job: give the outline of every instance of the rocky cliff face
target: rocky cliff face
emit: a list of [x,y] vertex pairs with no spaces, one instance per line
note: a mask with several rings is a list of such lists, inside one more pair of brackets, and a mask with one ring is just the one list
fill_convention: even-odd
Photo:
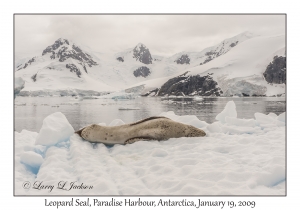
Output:
[[151,72],[149,68],[145,66],[141,66],[143,67],[140,67],[133,72],[134,76],[137,77],[146,77],[151,74]]
[[116,59],[120,62],[124,62],[124,58],[122,57],[117,57]]
[[217,86],[217,82],[213,80],[213,78],[209,75],[201,77],[200,75],[186,76],[187,72],[177,77],[175,77],[169,80],[163,85],[162,85],[157,94],[158,96],[171,95],[181,96],[184,95],[189,95],[210,96],[219,96],[223,93],[221,89]]
[[219,46],[212,50],[205,53],[206,58],[203,62],[199,64],[202,65],[209,62],[214,59],[228,52],[232,48],[236,46],[239,42],[240,41],[223,41]]
[[61,46],[65,44],[69,45],[69,44],[68,40],[64,39],[63,39],[59,38],[61,39],[56,40],[54,44],[49,46],[44,50],[43,49],[42,55],[44,55],[48,53],[52,53],[56,50]]
[[283,83],[286,84],[286,57],[278,56],[280,57],[276,56],[272,59],[274,60],[267,66],[266,70],[263,74],[265,78],[268,83],[283,84]]
[[42,56],[49,54],[51,59],[59,59],[60,63],[70,58],[74,59],[80,62],[82,66],[88,65],[90,67],[97,65],[98,65],[89,54],[82,51],[79,47],[74,44],[70,43],[68,40],[64,39],[57,39],[53,45],[49,46],[42,52]]
[[139,61],[145,64],[152,64],[152,57],[149,50],[146,46],[142,44],[138,44],[133,50],[133,58],[134,58]]
[[32,58],[25,63],[23,67],[20,67],[23,65],[19,65],[17,68],[17,71],[23,69],[25,69],[26,68],[34,62],[36,61],[36,58],[34,57]]
[[69,71],[72,72],[76,73],[76,75],[80,78],[81,73],[80,69],[78,69],[76,65],[72,64],[66,64],[66,68],[71,70]]
[[179,58],[174,61],[175,62],[178,64],[190,64],[190,59],[188,55],[186,54],[183,55]]

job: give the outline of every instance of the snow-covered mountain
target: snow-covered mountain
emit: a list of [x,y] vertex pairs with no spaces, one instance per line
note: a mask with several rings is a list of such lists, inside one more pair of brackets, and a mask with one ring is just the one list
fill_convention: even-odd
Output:
[[[169,57],[154,55],[146,45],[140,43],[131,48],[115,54],[93,52],[87,47],[75,43],[67,39],[59,39],[47,47],[38,55],[16,65],[15,76],[20,77],[25,81],[25,86],[20,95],[37,95],[44,93],[55,95],[97,94],[135,87],[145,95],[151,90],[153,95],[218,95],[267,95],[284,92],[283,85],[270,85],[264,78],[263,74],[275,55],[285,55],[284,36],[270,37],[255,36],[248,31],[231,38],[227,39],[216,45],[202,50],[198,52],[181,52]],[[275,73],[271,64],[267,75],[268,81],[273,81],[273,76],[281,74],[282,60],[278,59],[280,64]]]
[[[285,56],[285,35],[279,36],[256,36],[241,42],[228,51],[221,51],[226,53],[202,65],[194,66],[186,70],[178,72],[177,74],[157,80],[150,80],[146,82],[137,84],[145,87],[143,95],[156,95],[160,96],[167,95],[202,95],[206,96],[213,95],[231,96],[235,95],[242,96],[266,96],[281,95],[285,93]],[[269,81],[265,77],[267,68],[270,68]],[[275,75],[279,75],[281,79],[272,79]],[[277,72],[273,72],[276,65]],[[279,81],[270,83],[270,81]],[[279,59],[281,61],[274,61]]]
[[191,64],[194,66],[198,65],[202,65],[226,53],[236,46],[244,41],[245,41],[254,37],[255,37],[255,35],[247,31],[240,34],[230,38],[224,40],[220,43],[216,45],[206,48],[199,52],[185,52],[185,51],[178,53],[174,55],[167,59],[171,62],[175,62],[179,64]]
[[96,75],[99,59],[96,57],[92,57],[90,53],[82,50],[78,45],[71,41],[66,39],[57,39],[54,43],[43,50],[40,55],[31,58],[27,61],[17,66],[15,74],[15,77],[21,77],[25,82],[25,86],[20,95],[36,95],[40,94],[59,95],[69,95],[83,93],[92,93],[114,91],[114,88],[105,84],[100,80],[94,77]]

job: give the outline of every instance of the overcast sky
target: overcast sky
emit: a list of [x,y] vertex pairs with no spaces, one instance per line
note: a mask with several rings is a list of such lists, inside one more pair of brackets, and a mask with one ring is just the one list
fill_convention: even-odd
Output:
[[265,35],[285,34],[285,15],[15,15],[15,51],[20,54],[29,55],[36,52],[41,53],[43,49],[52,44],[59,38],[63,38],[70,39],[77,43],[87,46],[98,52],[119,52],[129,48],[132,48],[140,42],[146,45],[150,50],[151,54],[166,56],[170,56],[181,51],[199,51],[245,31],[249,31],[256,34]]

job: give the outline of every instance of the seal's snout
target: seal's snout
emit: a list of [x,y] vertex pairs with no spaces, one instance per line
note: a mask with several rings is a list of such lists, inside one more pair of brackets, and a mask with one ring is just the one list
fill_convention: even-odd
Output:
[[81,135],[84,128],[81,129],[75,132],[77,134],[81,137],[83,136]]

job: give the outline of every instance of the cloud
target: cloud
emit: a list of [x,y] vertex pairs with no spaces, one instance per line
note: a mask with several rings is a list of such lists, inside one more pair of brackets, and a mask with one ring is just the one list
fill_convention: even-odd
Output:
[[245,31],[249,31],[259,34],[281,34],[285,33],[285,15],[15,15],[15,42],[16,52],[31,53],[37,51],[41,51],[59,38],[65,38],[73,40],[79,44],[83,44],[98,52],[118,52],[128,48],[132,48],[139,42],[144,43],[150,50],[152,54],[170,56],[181,51],[199,51],[205,48],[218,43],[225,39],[236,35]]

